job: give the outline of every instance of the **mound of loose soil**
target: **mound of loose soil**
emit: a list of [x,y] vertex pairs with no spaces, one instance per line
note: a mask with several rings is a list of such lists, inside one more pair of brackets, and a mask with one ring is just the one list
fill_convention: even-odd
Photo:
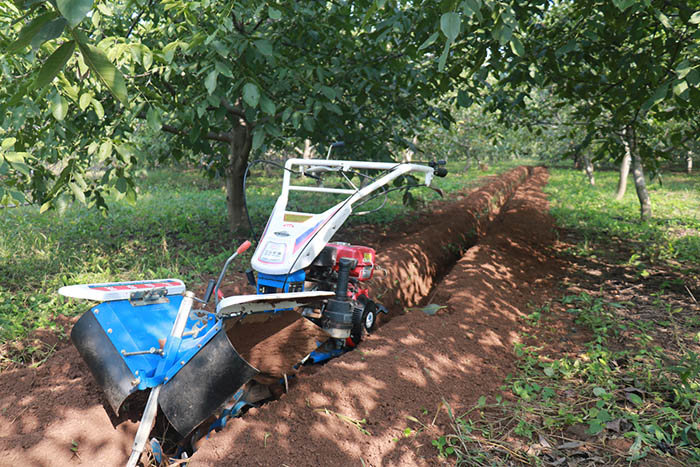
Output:
[[[456,410],[471,404],[478,395],[496,390],[509,366],[512,345],[517,333],[517,316],[556,271],[547,266],[546,246],[551,226],[546,203],[539,190],[546,177],[543,170],[536,170],[524,189],[519,191],[493,229],[477,247],[470,249],[439,287],[432,302],[449,307],[432,317],[418,311],[400,315],[404,307],[423,300],[464,250],[484,234],[500,208],[529,172],[521,168],[491,179],[481,188],[448,203],[438,203],[422,214],[419,223],[398,223],[386,232],[361,236],[362,242],[376,247],[387,274],[373,283],[374,291],[399,316],[361,344],[361,348],[316,370],[299,374],[298,383],[282,398],[229,423],[224,431],[206,440],[194,459],[195,463],[286,464],[295,465],[326,464],[343,460],[359,463],[359,457],[371,463],[423,463],[436,458],[429,439],[446,424],[445,408],[437,408],[443,398]],[[137,425],[138,409],[126,409],[126,416],[115,418],[76,350],[69,346],[58,351],[41,367],[5,371],[0,376],[0,465],[119,465],[126,461]],[[308,322],[284,313],[269,323],[242,323],[235,331],[237,349],[271,378],[281,374],[314,346],[317,335]],[[417,436],[402,437],[405,428],[421,431]],[[427,426],[422,428],[406,416],[414,417]],[[367,422],[356,427],[351,421],[363,419]]]

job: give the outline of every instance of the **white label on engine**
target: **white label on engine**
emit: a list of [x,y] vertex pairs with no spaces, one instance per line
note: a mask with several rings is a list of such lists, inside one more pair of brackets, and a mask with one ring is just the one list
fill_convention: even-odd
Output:
[[282,243],[268,242],[265,246],[264,250],[260,256],[260,261],[271,263],[282,263],[284,259],[286,249],[286,245]]

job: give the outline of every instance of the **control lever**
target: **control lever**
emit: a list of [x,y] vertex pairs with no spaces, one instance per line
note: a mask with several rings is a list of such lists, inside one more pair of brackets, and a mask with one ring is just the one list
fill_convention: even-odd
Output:
[[209,302],[210,299],[214,289],[214,287],[216,283],[214,279],[210,279],[208,283],[207,288],[204,295],[203,301],[205,304]]
[[221,294],[219,288],[224,276],[226,271],[231,263],[235,257],[244,252],[251,246],[251,241],[247,240],[241,244],[233,254],[227,259],[215,285],[213,291],[215,295],[215,304],[218,305],[220,298]]

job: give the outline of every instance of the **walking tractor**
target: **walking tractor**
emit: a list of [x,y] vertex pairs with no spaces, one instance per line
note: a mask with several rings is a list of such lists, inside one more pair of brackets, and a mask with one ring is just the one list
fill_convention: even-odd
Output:
[[[424,174],[425,185],[429,186],[433,177],[446,175],[443,161],[422,164],[303,159],[286,160],[281,192],[254,253],[248,279],[256,286],[257,294],[224,297],[219,290],[227,269],[235,257],[251,246],[248,240],[227,260],[217,280],[210,281],[203,298],[197,298],[181,280],[173,278],[130,282],[72,285],[58,290],[64,296],[99,302],[79,319],[72,330],[71,338],[116,413],[129,395],[137,391],[151,389],[127,465],[136,465],[145,446],[159,405],[172,426],[185,437],[212,415],[225,410],[225,403],[241,393],[240,389],[259,372],[239,355],[226,334],[226,326],[249,315],[295,309],[324,330],[330,337],[324,345],[306,357],[306,361],[322,361],[355,346],[366,332],[373,331],[378,313],[387,311],[384,307],[370,299],[365,282],[373,276],[376,258],[373,248],[329,241],[356,208],[371,199],[386,195],[398,187],[388,188],[388,184],[409,173]],[[311,192],[319,196],[344,197],[341,201],[318,214],[288,210],[289,196],[297,192]],[[313,178],[317,184],[291,184],[293,180]],[[328,178],[342,182],[328,188],[322,183]],[[214,312],[205,308],[213,295],[215,302]]]

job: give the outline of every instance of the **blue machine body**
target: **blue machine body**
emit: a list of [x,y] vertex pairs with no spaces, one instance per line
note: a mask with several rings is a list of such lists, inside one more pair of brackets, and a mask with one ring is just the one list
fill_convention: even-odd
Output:
[[[168,296],[168,303],[150,304],[135,307],[127,300],[103,302],[91,310],[110,341],[119,353],[134,377],[140,379],[138,386],[140,390],[155,387],[166,379],[170,380],[203,346],[213,338],[221,328],[221,324],[210,314],[199,320],[188,319],[186,329],[190,330],[196,323],[201,329],[196,337],[186,336],[180,340],[179,345],[167,346],[175,351],[173,355],[162,355],[155,353],[128,355],[128,353],[160,349],[159,339],[168,339],[182,299],[182,295]],[[169,365],[163,365],[164,361],[173,362]]]
[[[300,270],[288,275],[275,275],[262,273],[258,272],[256,293],[258,294],[285,292],[299,292],[304,291],[304,283],[306,275],[304,270]],[[292,311],[291,307],[286,309],[277,309],[271,312]]]
[[257,279],[257,294],[266,293],[264,288],[271,288],[275,290],[275,292],[282,292],[287,293],[291,291],[296,292],[304,291],[304,283],[306,275],[304,270],[300,270],[291,274],[285,275],[276,275],[263,273],[259,272]]

